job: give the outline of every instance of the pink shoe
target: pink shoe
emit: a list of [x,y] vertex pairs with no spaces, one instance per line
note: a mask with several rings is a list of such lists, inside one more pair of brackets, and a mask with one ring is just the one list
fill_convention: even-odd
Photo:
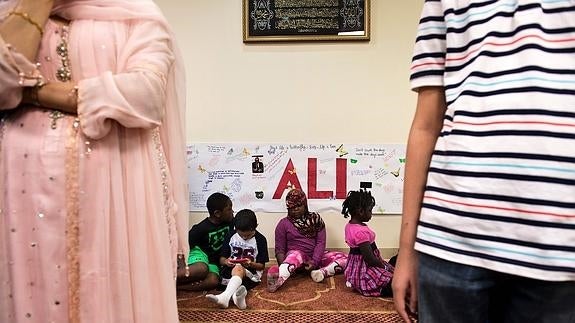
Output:
[[286,280],[282,277],[278,277],[273,284],[270,284],[269,280],[267,288],[268,292],[273,293],[277,291],[277,289],[283,285]]
[[280,277],[279,274],[279,266],[277,265],[273,265],[268,269],[267,274],[267,290],[272,293],[274,292],[285,283],[286,279],[287,278]]
[[276,283],[279,276],[279,267],[276,265],[274,265],[270,267],[267,272],[267,289],[269,290],[273,289],[272,288]]

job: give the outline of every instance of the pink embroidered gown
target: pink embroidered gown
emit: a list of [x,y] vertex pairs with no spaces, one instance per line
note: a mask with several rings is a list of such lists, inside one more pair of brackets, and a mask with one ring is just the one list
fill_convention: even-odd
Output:
[[[184,184],[176,177],[183,174],[171,168],[184,162],[183,147],[170,148],[161,127],[175,114],[165,109],[175,107],[173,76],[175,56],[169,32],[160,18],[145,20],[100,21],[96,20],[72,20],[67,38],[71,78],[78,83],[78,116],[50,117],[51,110],[32,106],[13,107],[21,95],[19,72],[31,73],[35,67],[0,39],[0,108],[4,114],[0,132],[0,322],[151,322],[178,322],[174,273],[175,254],[186,252],[186,222],[175,213],[186,213]],[[39,71],[48,81],[57,82],[56,73],[63,63],[55,48],[62,43],[62,27],[50,20],[46,26],[38,57]]]

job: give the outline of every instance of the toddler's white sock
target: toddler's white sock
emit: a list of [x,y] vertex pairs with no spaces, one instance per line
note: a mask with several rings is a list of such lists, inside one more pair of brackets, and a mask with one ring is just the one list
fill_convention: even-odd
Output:
[[206,298],[216,303],[223,308],[227,308],[229,305],[229,301],[232,296],[238,289],[242,283],[242,279],[238,276],[232,276],[228,283],[225,291],[219,295],[207,294]]

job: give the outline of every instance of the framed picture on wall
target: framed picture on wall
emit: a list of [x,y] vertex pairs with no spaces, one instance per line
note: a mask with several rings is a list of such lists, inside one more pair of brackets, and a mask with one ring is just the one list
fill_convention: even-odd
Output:
[[337,41],[341,40],[356,41],[368,41],[370,37],[370,0],[243,0],[243,42],[297,41]]

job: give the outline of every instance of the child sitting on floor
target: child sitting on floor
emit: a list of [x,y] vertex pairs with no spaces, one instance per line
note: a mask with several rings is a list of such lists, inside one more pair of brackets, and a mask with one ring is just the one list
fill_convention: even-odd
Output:
[[218,268],[220,253],[225,237],[232,229],[233,212],[232,203],[229,197],[221,193],[212,193],[207,200],[207,208],[209,213],[208,217],[192,227],[189,232],[189,237],[190,252],[188,258],[187,264],[178,269],[177,284],[177,288],[181,290],[200,291],[213,289],[217,287],[219,283],[219,268]]
[[325,250],[326,244],[326,232],[325,225],[319,214],[314,212],[309,212],[305,193],[298,189],[292,189],[286,196],[287,217],[280,220],[275,229],[275,249],[276,257],[279,267],[273,266],[268,271],[268,292],[275,292],[299,267],[309,271],[313,280],[320,283],[324,278],[342,272],[346,265],[347,257],[346,253]]
[[235,233],[227,235],[221,250],[221,255],[220,259],[222,284],[227,286],[225,291],[218,295],[207,294],[206,297],[223,308],[227,308],[231,297],[236,306],[241,309],[246,309],[245,297],[248,289],[255,287],[260,281],[265,267],[265,263],[269,261],[266,238],[256,230],[257,225],[257,219],[255,214],[252,210],[244,209],[237,213],[234,219]]
[[347,197],[343,203],[342,213],[346,219],[350,215],[351,219],[345,227],[345,240],[350,249],[347,266],[345,270],[346,279],[353,288],[364,296],[382,296],[387,297],[392,296],[391,285],[394,269],[392,265],[383,260],[375,243],[376,235],[366,224],[372,217],[372,210],[375,205],[375,200],[369,191],[361,190],[359,191],[350,191]]

